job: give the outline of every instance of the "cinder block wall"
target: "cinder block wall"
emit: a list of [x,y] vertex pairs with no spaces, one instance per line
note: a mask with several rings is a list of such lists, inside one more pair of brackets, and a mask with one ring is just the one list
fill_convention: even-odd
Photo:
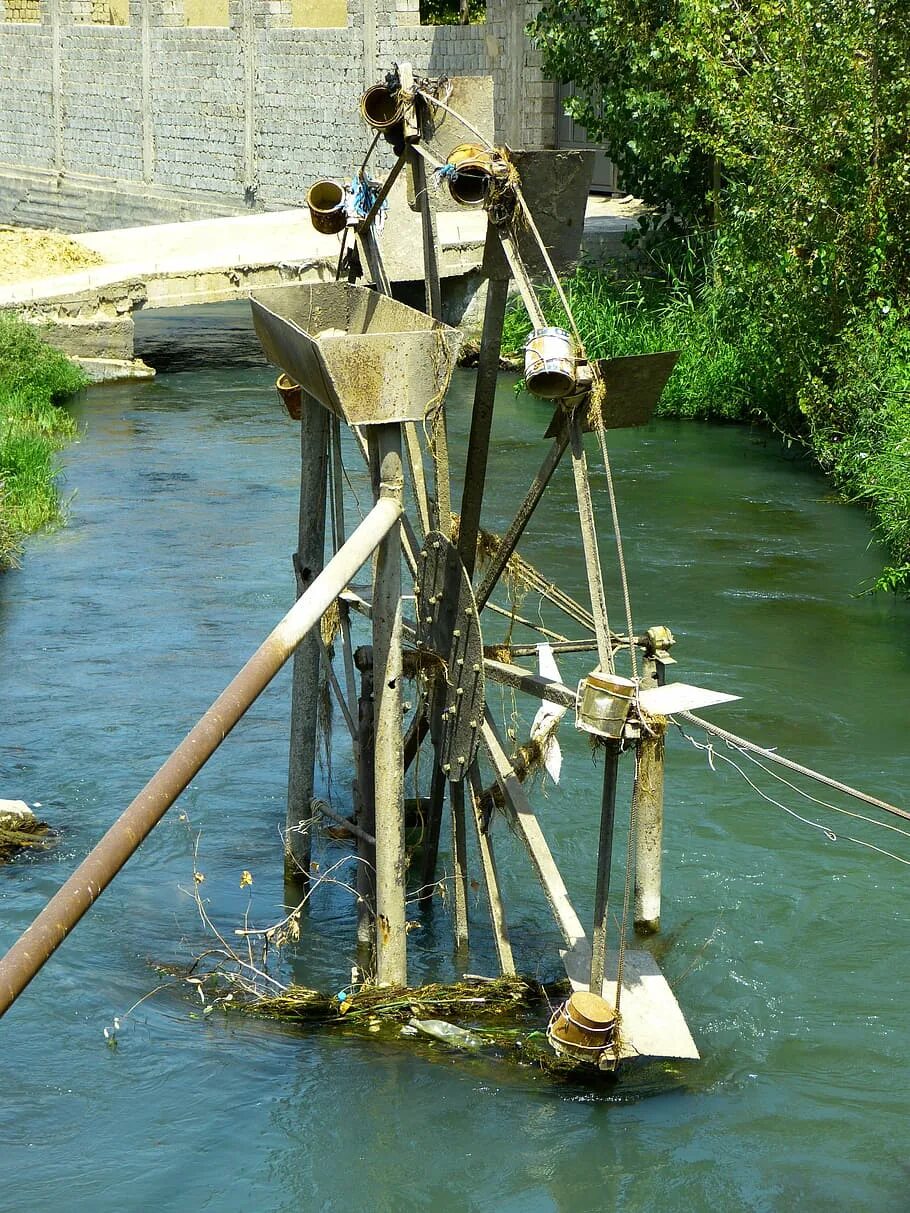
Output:
[[318,176],[345,176],[359,164],[370,138],[357,113],[362,88],[381,79],[395,61],[410,60],[418,73],[494,76],[498,138],[516,146],[553,146],[556,105],[523,28],[534,7],[521,0],[490,0],[486,25],[421,27],[417,0],[327,0],[0,0],[0,220],[60,226],[72,230],[192,218],[301,204],[308,184]]

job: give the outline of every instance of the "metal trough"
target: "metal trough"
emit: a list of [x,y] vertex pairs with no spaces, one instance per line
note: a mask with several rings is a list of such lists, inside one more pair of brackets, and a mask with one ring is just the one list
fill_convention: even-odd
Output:
[[462,333],[416,310],[365,287],[340,282],[286,286],[258,292],[251,299],[254,325],[267,357],[318,401],[352,426],[420,420],[444,398],[463,339]]
[[[651,419],[659,399],[679,357],[678,350],[651,354],[628,356],[599,360],[597,365],[606,390],[602,413],[604,427],[608,429],[633,427],[647,424]],[[558,411],[546,432],[547,437],[554,437],[561,429],[562,419]],[[585,408],[582,427],[589,432],[593,426]]]

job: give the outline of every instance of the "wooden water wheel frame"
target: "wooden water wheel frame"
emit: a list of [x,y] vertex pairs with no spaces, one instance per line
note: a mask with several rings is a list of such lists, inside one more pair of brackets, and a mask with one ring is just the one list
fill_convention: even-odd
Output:
[[[432,401],[423,423],[380,421],[350,427],[369,470],[375,500],[387,495],[403,503],[406,479],[414,507],[379,545],[370,589],[350,587],[338,598],[337,629],[343,674],[335,672],[326,634],[307,636],[295,655],[287,838],[289,863],[306,878],[311,864],[310,838],[320,669],[350,729],[357,770],[355,828],[358,849],[359,943],[374,946],[374,977],[380,984],[407,985],[407,951],[404,775],[423,749],[432,751],[432,780],[423,820],[423,845],[417,894],[425,908],[437,888],[437,855],[446,799],[452,828],[451,900],[456,954],[468,946],[467,819],[473,822],[501,974],[516,973],[490,836],[490,808],[494,804],[522,838],[565,941],[564,962],[573,985],[620,1001],[625,942],[624,911],[615,984],[605,990],[608,905],[617,769],[621,749],[641,744],[643,717],[637,702],[636,644],[627,607],[625,635],[610,631],[583,434],[597,428],[605,461],[604,428],[647,421],[676,359],[674,354],[587,364],[579,341],[575,394],[555,405],[547,453],[512,521],[500,537],[480,531],[501,341],[510,277],[515,278],[535,329],[547,326],[522,257],[521,245],[535,242],[558,291],[559,281],[522,189],[521,157],[490,147],[490,155],[502,159],[509,197],[489,207],[484,266],[488,286],[460,511],[452,513],[445,411],[441,395]],[[482,633],[485,610],[504,612],[491,598],[516,567],[518,543],[567,449],[572,463],[591,604],[581,604],[521,560],[532,585],[585,630],[580,640],[562,640],[569,651],[592,650],[600,672],[613,674],[617,648],[628,647],[635,687],[630,718],[617,736],[597,739],[603,750],[603,786],[593,929],[589,943],[527,797],[520,758],[511,757],[484,697],[492,680],[564,711],[575,708],[576,691],[512,662],[516,653],[533,653],[534,645],[485,652]],[[373,222],[398,173],[407,167],[421,215],[427,317],[440,322],[442,311],[436,225],[426,165],[439,166],[420,138],[430,98],[404,64],[398,67],[404,115],[397,162],[363,217],[354,225],[358,253],[339,259],[338,277],[355,283],[363,263],[377,292],[392,296]],[[295,564],[300,595],[322,567],[327,515],[336,553],[347,537],[340,418],[306,395],[302,411],[300,532]],[[372,618],[373,651],[352,648],[350,611]],[[406,667],[421,689],[417,709],[403,730],[402,685]],[[482,752],[493,769],[495,788],[483,790],[477,753]],[[402,608],[402,564],[412,581]],[[645,682],[657,683],[653,646]],[[587,187],[572,203],[583,208]]]

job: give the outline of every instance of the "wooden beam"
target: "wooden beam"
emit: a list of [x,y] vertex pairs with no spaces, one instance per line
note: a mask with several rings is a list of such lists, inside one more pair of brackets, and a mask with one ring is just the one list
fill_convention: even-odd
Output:
[[521,691],[541,700],[546,700],[568,708],[574,708],[576,703],[576,691],[567,685],[550,680],[516,665],[484,658],[484,671],[486,676],[494,681]]
[[[314,790],[320,667],[321,661],[318,630],[306,636],[294,654],[291,699],[289,768],[286,819],[286,868],[289,879],[308,880],[311,860],[310,806]],[[300,480],[298,544],[294,559],[297,599],[304,594],[324,566],[328,455],[329,413],[311,398],[305,398],[301,416]]]
[[590,965],[590,951],[582,924],[570,900],[563,881],[524,788],[518,779],[503,746],[491,715],[488,709],[482,731],[482,739],[493,766],[495,776],[503,794],[507,819],[520,836],[527,849],[559,929],[566,943],[567,964],[583,961]]
[[614,667],[605,593],[598,549],[596,525],[587,466],[580,425],[579,405],[570,419],[569,430],[575,484],[585,561],[597,646],[599,666],[602,670],[613,673]]
[[[469,577],[473,578],[494,409],[504,317],[508,293],[508,278],[495,277],[489,279],[476,380],[460,516],[458,550]],[[486,246],[498,246],[499,242],[492,225],[488,225]]]

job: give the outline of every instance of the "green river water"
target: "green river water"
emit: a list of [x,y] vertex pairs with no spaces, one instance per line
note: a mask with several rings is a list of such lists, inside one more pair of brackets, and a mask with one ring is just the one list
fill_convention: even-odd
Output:
[[[252,891],[251,920],[265,926],[280,916],[289,675],[282,673],[3,1022],[0,1054],[2,1210],[332,1210],[661,1211],[910,1209],[910,1153],[904,1141],[910,1074],[909,837],[813,804],[751,766],[748,774],[770,797],[835,831],[837,841],[765,800],[723,761],[711,766],[678,732],[668,743],[663,933],[651,942],[703,1053],[701,1062],[643,1068],[596,1092],[424,1042],[346,1038],[200,1012],[186,988],[164,990],[123,1014],[159,983],[156,962],[184,964],[211,944],[189,895],[195,839],[208,912],[228,935],[241,923]],[[23,570],[0,579],[0,796],[25,798],[63,833],[54,852],[0,869],[0,947],[12,942],[290,605],[297,491],[297,428],[280,410],[241,306],[143,318],[141,335],[152,363],[194,343],[200,352],[149,382],[92,390],[75,404],[83,438],[65,453],[69,526],[30,542]],[[745,428],[662,422],[610,438],[638,627],[666,622],[676,634],[677,679],[738,693],[742,702],[708,711],[716,722],[907,808],[910,604],[857,593],[882,562],[861,510],[829,502],[825,482],[766,436]],[[543,825],[584,922],[591,914],[600,771],[567,720],[562,785],[533,793]],[[548,410],[502,381],[484,525],[503,527],[543,455]],[[519,847],[499,823],[495,832],[514,944],[522,971],[555,977],[557,938]],[[286,974],[333,991],[348,982],[352,955],[350,899],[335,888],[317,897]],[[585,592],[571,470],[564,466],[522,550],[570,592]],[[447,911],[440,906],[409,939],[413,979],[454,976]],[[458,371],[448,404],[454,449],[463,454],[472,378]],[[319,786],[345,812],[352,769],[344,737],[336,730],[331,782]],[[473,902],[471,971],[494,972],[485,907]],[[615,620],[620,621],[602,475],[589,452]],[[578,679],[592,659],[576,656],[561,663],[564,682]],[[316,849],[323,865],[346,853],[325,840]],[[352,455],[352,484],[365,506],[367,489]],[[493,694],[496,715],[508,719],[512,701]],[[115,1049],[104,1037],[120,1016]]]

